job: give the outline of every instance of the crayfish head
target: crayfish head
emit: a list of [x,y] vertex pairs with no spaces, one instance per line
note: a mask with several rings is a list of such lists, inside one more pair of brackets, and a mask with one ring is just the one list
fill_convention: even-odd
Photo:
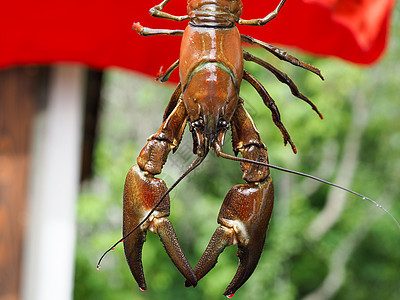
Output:
[[232,78],[232,74],[223,66],[219,63],[209,62],[197,68],[187,85],[183,87],[183,101],[188,115],[190,130],[193,136],[193,152],[202,157],[206,155],[211,148],[217,149],[217,147],[222,149],[225,134],[238,104],[238,90]]
[[222,149],[223,144],[226,131],[229,127],[229,122],[222,118],[214,117],[207,115],[202,115],[199,119],[192,122],[189,122],[190,130],[193,136],[193,152],[201,157],[205,157],[208,153],[211,148],[218,149]]

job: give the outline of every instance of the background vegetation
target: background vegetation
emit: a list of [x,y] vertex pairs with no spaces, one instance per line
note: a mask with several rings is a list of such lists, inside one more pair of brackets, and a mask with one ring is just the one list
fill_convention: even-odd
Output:
[[[315,175],[356,190],[378,201],[400,220],[400,98],[400,11],[398,6],[394,16],[392,36],[389,50],[382,61],[372,67],[360,67],[333,59],[300,57],[321,69],[326,79],[323,83],[315,75],[281,62],[256,48],[249,51],[267,60],[290,75],[302,92],[313,100],[325,117],[322,121],[306,104],[293,97],[287,87],[279,83],[271,74],[254,64],[247,64],[246,68],[264,84],[279,106],[283,121],[297,146],[298,154],[294,156],[289,147],[284,147],[279,130],[272,123],[269,110],[264,106],[255,91],[245,82],[242,86],[241,94],[268,148],[271,163]],[[400,299],[400,232],[389,216],[365,200],[307,179],[273,170],[272,174],[276,188],[275,207],[264,251],[256,271],[247,283],[235,294],[235,299],[353,299]],[[229,248],[222,254],[216,267],[194,288],[184,288],[184,280],[168,258],[156,236],[150,232],[143,251],[143,262],[149,290],[143,293],[137,287],[125,261],[122,244],[105,258],[100,272],[96,272],[96,263],[101,254],[121,237],[123,184],[127,170],[136,162],[136,157],[150,135],[156,131],[161,123],[162,114],[174,87],[169,85],[156,84],[150,79],[119,71],[107,73],[103,94],[102,118],[95,162],[96,176],[83,187],[79,203],[79,231],[76,260],[75,299],[221,299],[221,295],[235,273],[237,262],[235,246]],[[223,199],[231,186],[242,182],[239,163],[221,160],[211,153],[202,166],[181,183],[171,194],[171,218],[190,263],[194,266],[204,250],[216,226],[216,218]],[[193,159],[191,137],[187,132],[177,154],[171,155],[161,177],[170,185],[187,167]],[[225,151],[230,151],[230,137],[226,138]]]

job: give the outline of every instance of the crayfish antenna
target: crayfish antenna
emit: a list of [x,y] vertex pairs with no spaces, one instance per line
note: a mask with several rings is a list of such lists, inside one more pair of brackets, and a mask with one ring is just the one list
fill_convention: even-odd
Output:
[[267,163],[260,162],[244,158],[233,156],[220,151],[216,154],[226,159],[240,162],[251,163],[267,167],[281,171],[297,175],[305,177],[334,187],[340,189],[357,196],[372,203],[377,207],[383,211],[388,215],[389,215],[400,231],[400,224],[398,220],[383,206],[372,199],[350,189],[328,181],[312,175],[305,173],[281,167]]

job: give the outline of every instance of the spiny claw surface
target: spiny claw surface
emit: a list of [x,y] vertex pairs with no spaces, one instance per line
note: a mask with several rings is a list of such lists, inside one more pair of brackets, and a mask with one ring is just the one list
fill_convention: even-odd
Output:
[[[151,231],[159,235],[161,241],[167,253],[177,268],[191,285],[196,286],[197,280],[195,275],[185,255],[182,250],[177,238],[171,222],[168,220],[170,201],[168,195],[165,198],[147,221],[124,240],[124,249],[126,258],[131,271],[141,290],[147,290],[142,263],[142,251],[143,245],[146,240],[146,235],[147,231]],[[156,178],[152,175],[144,172],[135,164],[128,172],[124,188],[123,227],[123,236],[127,234],[138,224],[143,220],[167,190],[166,185],[163,180]]]
[[[217,262],[218,257],[226,247],[234,244],[238,244],[238,249],[239,265],[236,274],[223,294],[227,296],[232,295],[244,284],[254,271],[261,255],[273,206],[273,185],[272,180],[269,176],[264,183],[259,184],[253,183],[242,185],[236,185],[229,191],[223,202],[218,218],[218,222],[221,226],[217,228],[200,260],[194,270],[198,281],[211,270]],[[186,280],[185,285],[190,286],[190,282]]]

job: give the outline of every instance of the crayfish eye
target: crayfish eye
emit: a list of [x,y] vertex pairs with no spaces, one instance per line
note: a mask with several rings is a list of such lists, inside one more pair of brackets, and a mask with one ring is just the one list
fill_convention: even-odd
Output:
[[190,123],[191,127],[194,128],[200,128],[204,127],[204,123],[203,119],[199,119],[197,120],[196,120]]
[[222,129],[226,129],[228,127],[229,123],[225,120],[222,119],[218,121],[218,127]]

